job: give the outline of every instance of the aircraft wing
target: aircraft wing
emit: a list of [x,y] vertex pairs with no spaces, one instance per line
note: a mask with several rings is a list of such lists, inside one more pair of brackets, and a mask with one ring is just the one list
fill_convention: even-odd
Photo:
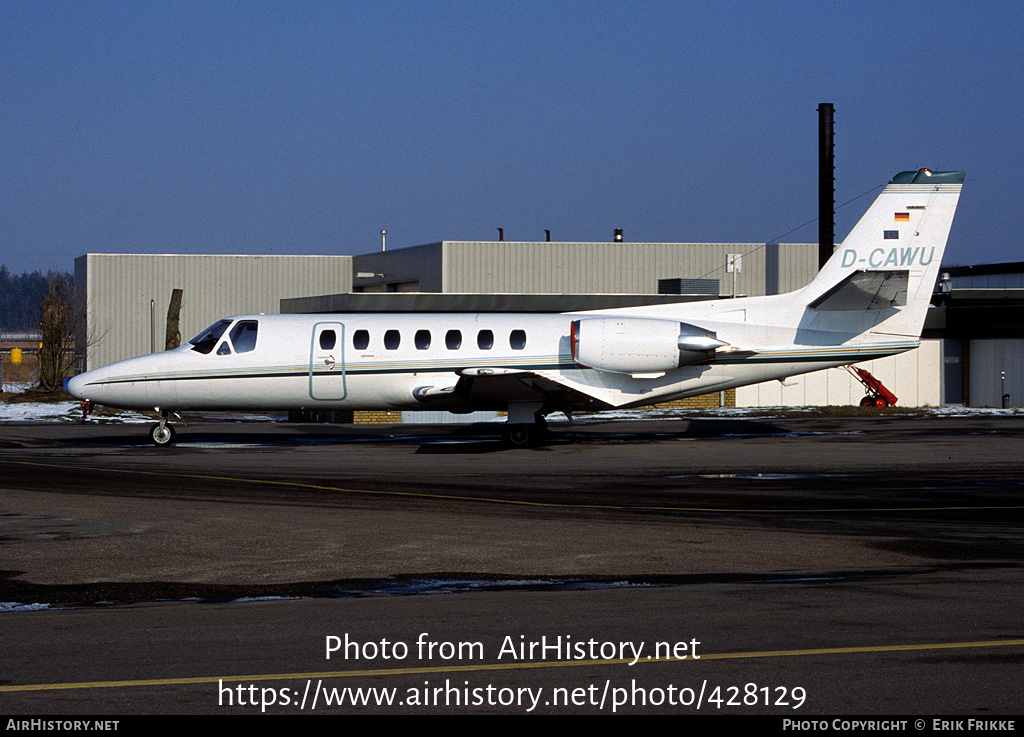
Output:
[[600,409],[609,406],[582,388],[571,385],[554,372],[541,373],[529,370],[495,367],[475,367],[457,371],[459,378],[453,385],[417,387],[412,394],[425,405],[443,409],[456,405],[468,408],[503,407],[511,402],[539,402],[568,411],[585,405]]

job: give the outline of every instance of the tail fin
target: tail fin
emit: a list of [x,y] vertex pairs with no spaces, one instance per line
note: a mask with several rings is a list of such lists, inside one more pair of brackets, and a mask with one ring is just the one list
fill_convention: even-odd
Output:
[[965,173],[922,170],[897,173],[811,283],[801,290],[814,329],[852,333],[867,331],[876,335],[919,337],[936,280]]

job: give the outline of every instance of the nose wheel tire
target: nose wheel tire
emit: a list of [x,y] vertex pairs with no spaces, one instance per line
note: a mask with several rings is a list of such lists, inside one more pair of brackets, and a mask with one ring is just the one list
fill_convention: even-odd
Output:
[[173,443],[175,434],[174,428],[168,424],[154,423],[150,428],[149,433],[151,442],[156,446],[161,447],[169,446]]

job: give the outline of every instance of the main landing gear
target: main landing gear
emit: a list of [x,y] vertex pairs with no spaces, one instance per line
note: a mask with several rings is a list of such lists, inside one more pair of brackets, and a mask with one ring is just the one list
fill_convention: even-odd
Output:
[[514,448],[523,448],[535,446],[542,442],[546,433],[546,421],[525,424],[507,425],[502,428],[502,439],[505,444]]
[[543,405],[538,403],[509,404],[507,422],[502,428],[502,440],[508,447],[521,448],[531,447],[542,443],[547,431],[547,423],[541,412]]
[[[152,444],[158,447],[166,447],[173,444],[175,436],[175,430],[168,422],[171,413],[159,409],[160,415],[160,421],[150,426],[149,430],[149,434]],[[181,419],[179,414],[178,418]]]

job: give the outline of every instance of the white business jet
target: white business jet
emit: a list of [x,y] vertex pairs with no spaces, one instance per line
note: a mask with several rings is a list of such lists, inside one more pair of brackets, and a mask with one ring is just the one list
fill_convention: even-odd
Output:
[[174,441],[170,417],[185,410],[506,410],[505,442],[517,447],[540,441],[548,413],[637,407],[897,354],[917,347],[965,173],[918,170],[895,176],[815,278],[801,290],[781,295],[551,314],[504,313],[251,315],[224,318],[178,349],[125,360],[70,379],[68,391],[81,400],[114,407],[157,411],[161,420],[150,431],[152,442],[162,447]]

